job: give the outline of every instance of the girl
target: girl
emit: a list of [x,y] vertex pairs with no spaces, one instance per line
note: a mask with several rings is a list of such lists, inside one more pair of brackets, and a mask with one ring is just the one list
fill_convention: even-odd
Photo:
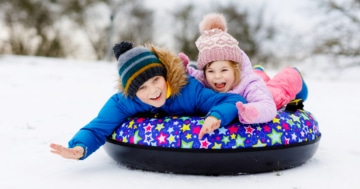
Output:
[[[238,41],[226,32],[227,28],[224,15],[213,13],[205,16],[199,26],[201,35],[196,41],[196,45],[199,51],[197,63],[197,69],[187,65],[187,72],[202,82],[205,86],[209,87],[218,92],[224,92],[240,94],[248,101],[247,105],[239,102],[236,105],[239,111],[239,121],[246,124],[259,123],[271,121],[276,115],[276,111],[281,108],[295,98],[300,98],[304,100],[307,98],[307,89],[306,85],[297,69],[290,67],[286,68],[280,72],[271,80],[260,66],[253,70],[251,63],[248,57],[238,46]],[[185,54],[181,53],[179,55],[184,61],[186,66],[189,60]]]
[[[276,116],[277,112],[275,104],[272,96],[262,79],[253,72],[251,63],[248,57],[238,46],[238,41],[225,31],[227,31],[226,22],[224,16],[220,14],[213,13],[205,16],[200,25],[201,36],[197,39],[196,44],[199,51],[197,63],[197,69],[187,66],[187,72],[197,79],[207,87],[209,87],[218,92],[224,92],[238,94],[244,97],[248,103],[244,104],[240,102],[237,103],[239,121],[246,124],[269,122]],[[185,54],[178,54],[181,58],[186,59]]]
[[238,95],[222,93],[217,93],[209,89],[204,88],[196,79],[187,76],[182,62],[180,58],[171,54],[168,50],[149,45],[145,47],[133,47],[132,43],[127,42],[123,42],[114,46],[114,51],[118,64],[118,71],[120,78],[120,87],[122,91],[112,96],[103,107],[96,118],[79,130],[69,142],[67,147],[57,144],[50,144],[51,152],[69,159],[85,159],[105,143],[107,137],[127,118],[142,113],[151,114],[153,117],[161,114],[172,115],[203,115],[206,117],[202,128],[199,134],[199,140],[205,134],[221,126],[227,125],[232,121],[237,118],[236,102],[247,103],[242,96]]

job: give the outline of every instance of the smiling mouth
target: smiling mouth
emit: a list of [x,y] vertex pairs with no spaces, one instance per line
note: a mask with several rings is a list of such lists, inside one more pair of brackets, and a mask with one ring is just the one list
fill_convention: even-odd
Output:
[[156,100],[160,99],[161,95],[161,93],[160,93],[155,97],[150,97],[151,100]]
[[216,88],[221,89],[225,87],[226,85],[226,83],[216,83],[214,84]]

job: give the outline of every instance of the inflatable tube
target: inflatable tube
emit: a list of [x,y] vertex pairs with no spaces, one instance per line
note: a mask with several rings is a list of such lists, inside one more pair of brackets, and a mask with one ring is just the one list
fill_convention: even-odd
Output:
[[159,172],[167,172],[181,174],[208,175],[227,175],[257,173],[281,170],[298,166],[304,163],[314,155],[318,147],[321,134],[318,128],[318,123],[314,116],[309,112],[304,110],[298,110],[291,112],[280,110],[272,122],[248,125],[237,123],[219,129],[210,134],[206,134],[202,140],[198,140],[198,134],[204,120],[202,117],[175,117],[151,118],[134,117],[130,118],[115,130],[113,134],[107,140],[104,146],[105,151],[117,162],[131,168]]

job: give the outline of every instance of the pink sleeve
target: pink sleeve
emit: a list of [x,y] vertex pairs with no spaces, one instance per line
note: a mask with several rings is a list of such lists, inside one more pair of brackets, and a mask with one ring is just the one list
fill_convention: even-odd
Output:
[[253,106],[258,112],[259,113],[259,117],[252,122],[255,123],[263,123],[271,121],[276,117],[277,111],[275,103],[272,96],[265,83],[262,79],[254,74],[255,75],[252,75],[246,83],[249,83],[244,87],[243,97],[247,100],[248,104],[249,105]]
[[204,74],[203,70],[199,70],[194,68],[190,66],[188,66],[186,67],[187,73],[191,76],[192,76],[199,81],[204,85],[205,85],[204,80]]

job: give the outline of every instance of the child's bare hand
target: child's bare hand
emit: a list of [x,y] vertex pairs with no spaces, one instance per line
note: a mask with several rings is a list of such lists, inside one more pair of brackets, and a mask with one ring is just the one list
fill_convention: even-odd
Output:
[[207,117],[204,121],[204,123],[200,131],[199,136],[199,140],[203,138],[204,134],[209,133],[219,128],[220,126],[221,120],[218,120],[217,118],[211,116]]
[[82,157],[83,157],[84,153],[84,149],[82,147],[78,146],[77,146],[73,148],[68,148],[61,146],[63,145],[54,144],[50,144],[51,150],[52,153],[57,154],[63,157],[64,158],[69,159],[73,159],[77,160]]

